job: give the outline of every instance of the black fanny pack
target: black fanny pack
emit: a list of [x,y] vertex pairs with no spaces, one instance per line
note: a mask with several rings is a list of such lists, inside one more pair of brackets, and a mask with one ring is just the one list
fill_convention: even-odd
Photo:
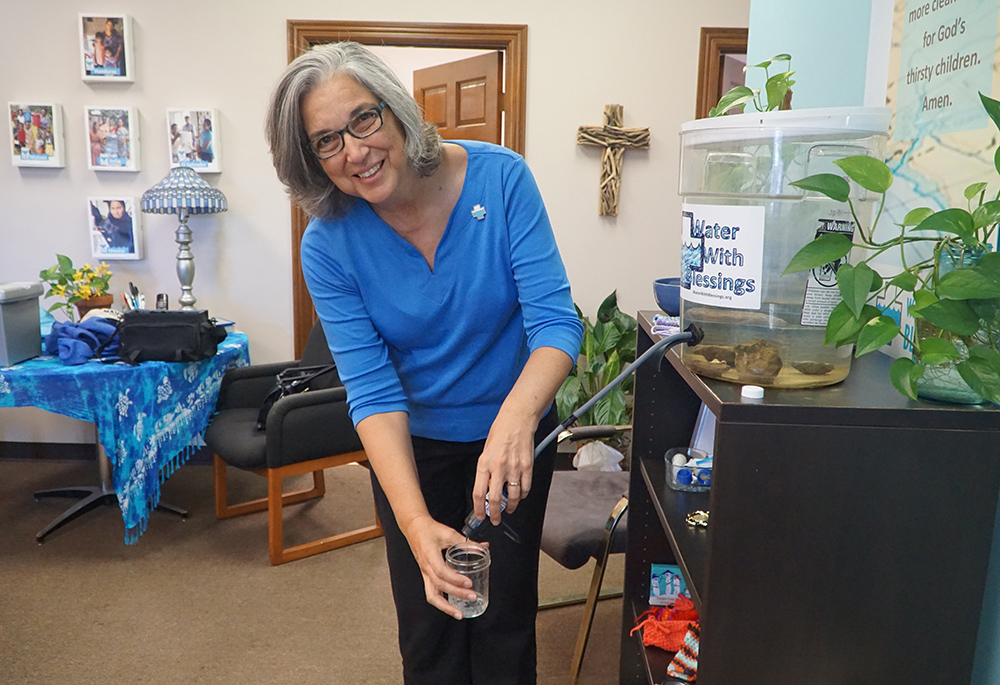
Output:
[[147,361],[182,362],[198,361],[216,355],[218,345],[227,335],[225,330],[210,319],[206,310],[174,310],[170,311],[154,310],[132,310],[124,313],[118,325],[119,350],[118,355],[120,359],[131,364]]

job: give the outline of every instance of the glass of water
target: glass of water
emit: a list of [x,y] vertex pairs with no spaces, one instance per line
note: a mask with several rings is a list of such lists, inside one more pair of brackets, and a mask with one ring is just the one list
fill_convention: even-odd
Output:
[[464,618],[473,618],[481,615],[486,611],[489,601],[489,577],[490,555],[488,549],[473,542],[466,541],[450,546],[445,553],[446,562],[450,568],[458,573],[468,577],[472,582],[471,590],[477,595],[474,600],[448,595],[448,600],[451,605],[461,610]]

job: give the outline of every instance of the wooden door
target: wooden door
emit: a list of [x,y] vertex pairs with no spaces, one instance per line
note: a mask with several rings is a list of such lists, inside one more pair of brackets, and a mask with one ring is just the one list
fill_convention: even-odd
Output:
[[501,144],[503,99],[502,86],[502,52],[496,51],[474,57],[413,71],[414,98],[424,111],[425,120],[436,125],[442,139],[465,139]]

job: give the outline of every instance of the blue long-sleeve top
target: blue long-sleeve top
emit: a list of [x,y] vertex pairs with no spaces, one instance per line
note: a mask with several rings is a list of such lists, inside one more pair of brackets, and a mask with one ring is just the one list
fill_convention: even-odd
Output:
[[433,272],[420,252],[383,222],[364,201],[358,199],[344,215],[331,219],[312,218],[301,243],[301,262],[306,281],[347,393],[354,425],[370,415],[395,411],[408,411],[411,434],[428,438],[463,442],[483,439],[532,351],[540,347],[555,347],[576,361],[584,331],[573,304],[568,280],[539,190],[523,158],[505,148],[472,141],[453,141],[467,150],[468,162],[464,186],[436,250]]

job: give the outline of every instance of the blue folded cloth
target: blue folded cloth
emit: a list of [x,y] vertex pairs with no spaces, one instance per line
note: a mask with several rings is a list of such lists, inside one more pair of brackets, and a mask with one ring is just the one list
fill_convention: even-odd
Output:
[[93,317],[79,323],[54,322],[50,332],[45,341],[45,354],[59,357],[64,365],[79,365],[96,356],[97,350],[106,344],[102,353],[113,354],[117,351],[118,345],[115,323],[103,318]]

